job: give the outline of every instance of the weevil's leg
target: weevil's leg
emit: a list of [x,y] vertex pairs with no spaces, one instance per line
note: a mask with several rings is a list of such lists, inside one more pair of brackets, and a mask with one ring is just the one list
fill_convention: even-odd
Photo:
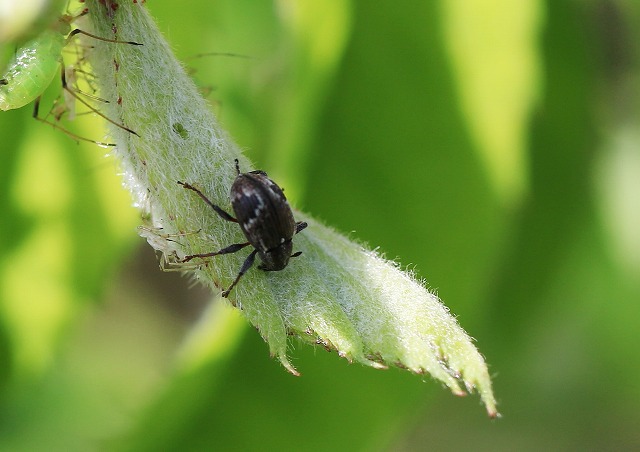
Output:
[[244,262],[239,273],[229,288],[222,293],[222,297],[226,298],[238,282],[243,275],[251,268],[254,263],[256,254],[257,254],[258,250],[254,249],[248,256]]
[[233,217],[218,206],[212,203],[200,190],[189,184],[179,181],[176,182],[181,185],[186,189],[194,191],[222,218],[227,221],[233,222],[237,223],[239,221]]
[[37,97],[34,103],[33,118],[39,121],[49,125],[56,129],[61,131],[76,141],[83,141],[90,142],[102,147],[112,147],[116,145],[112,143],[108,143],[100,142],[79,136],[80,135],[75,134],[53,122],[50,121],[45,118],[39,118],[39,111],[40,97]]
[[88,102],[84,100],[72,89],[67,86],[66,75],[65,68],[63,63],[61,63],[61,71],[62,85],[63,89],[73,96],[77,100],[80,102],[92,111],[100,116],[107,121],[116,126],[126,131],[139,137],[139,135],[134,131],[121,124],[117,123],[116,121],[112,120],[98,110],[91,106]]
[[[302,221],[301,222],[297,222],[296,225],[295,234],[299,233],[300,232],[305,229],[308,225],[306,222]],[[289,256],[292,257],[297,257],[301,255],[302,253],[303,252],[299,251]]]
[[67,44],[76,34],[82,34],[98,40],[106,42],[126,44],[140,46],[144,44],[131,41],[123,41],[110,39],[101,37],[79,29],[73,29],[67,36]]
[[234,253],[242,249],[250,244],[249,242],[244,242],[246,243],[233,244],[216,252],[207,253],[190,255],[185,256],[180,262],[188,262],[195,258],[204,258],[211,257],[219,255]]
[[238,158],[234,159],[235,163],[235,166],[237,171],[237,175],[240,175],[239,162]]
[[296,225],[295,234],[299,233],[300,232],[305,229],[308,225],[306,222],[302,221],[301,222],[297,222]]

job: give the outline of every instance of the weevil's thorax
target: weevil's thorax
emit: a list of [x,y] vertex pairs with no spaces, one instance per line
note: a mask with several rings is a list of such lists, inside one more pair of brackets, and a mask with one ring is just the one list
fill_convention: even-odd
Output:
[[292,249],[292,244],[291,240],[295,232],[295,221],[291,209],[281,188],[262,171],[238,174],[230,190],[231,203],[237,220],[247,240],[257,249],[262,262],[260,269],[271,271],[276,271],[285,268],[288,263]]

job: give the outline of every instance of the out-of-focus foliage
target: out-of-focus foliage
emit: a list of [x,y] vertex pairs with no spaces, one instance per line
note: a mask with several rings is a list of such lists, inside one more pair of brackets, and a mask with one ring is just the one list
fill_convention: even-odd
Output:
[[[632,1],[418,2],[269,2],[197,0],[179,8],[169,2],[147,3],[181,59],[185,60],[231,134],[260,166],[271,173],[299,207],[414,267],[473,334],[492,368],[503,419],[490,423],[475,399],[457,400],[433,384],[395,370],[383,372],[348,364],[334,355],[301,344],[292,356],[303,377],[294,378],[268,357],[265,344],[236,314],[216,301],[202,313],[194,299],[204,297],[175,275],[159,272],[151,256],[142,264],[135,261],[135,227],[140,221],[117,177],[117,165],[95,146],[76,146],[68,137],[30,119],[29,108],[0,114],[0,361],[0,446],[7,450],[82,449],[126,445],[141,449],[378,449],[382,448],[458,450],[633,449],[640,446],[640,386],[637,382],[640,298],[640,133],[638,129],[638,6]],[[83,136],[103,139],[100,122],[67,125]],[[191,57],[204,52],[234,52],[251,58]],[[60,84],[55,82],[42,104],[51,105]]]

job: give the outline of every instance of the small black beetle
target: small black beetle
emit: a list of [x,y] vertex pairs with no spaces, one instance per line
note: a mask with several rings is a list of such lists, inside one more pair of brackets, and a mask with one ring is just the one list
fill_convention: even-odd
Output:
[[216,252],[188,255],[181,262],[187,262],[195,258],[204,258],[224,254],[234,253],[251,244],[255,248],[245,260],[238,275],[229,288],[221,294],[226,298],[239,280],[253,265],[257,253],[262,261],[258,268],[267,271],[279,271],[286,267],[290,258],[299,256],[302,252],[292,253],[292,237],[307,227],[307,222],[296,222],[291,209],[281,188],[267,176],[266,172],[258,170],[245,173],[240,172],[238,159],[235,159],[237,176],[230,189],[231,204],[235,214],[235,218],[209,200],[201,191],[189,184],[178,181],[184,188],[195,192],[224,220],[238,223],[248,242],[233,244]]

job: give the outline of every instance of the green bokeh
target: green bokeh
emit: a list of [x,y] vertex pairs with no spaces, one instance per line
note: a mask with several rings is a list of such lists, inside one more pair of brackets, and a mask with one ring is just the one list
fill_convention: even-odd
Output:
[[[640,388],[635,377],[640,363],[637,349],[640,290],[640,204],[637,114],[638,9],[633,2],[526,2],[519,10],[497,1],[475,16],[446,2],[328,2],[322,7],[301,2],[194,1],[178,9],[167,1],[147,4],[180,59],[185,60],[229,131],[253,159],[279,181],[299,207],[416,270],[449,306],[489,362],[503,419],[489,422],[475,396],[458,400],[434,383],[396,369],[384,372],[349,364],[324,350],[294,342],[292,358],[303,377],[293,378],[271,359],[258,334],[237,320],[223,325],[199,319],[209,297],[175,275],[158,272],[152,256],[135,236],[137,218],[119,184],[116,165],[96,146],[78,147],[66,136],[30,119],[30,109],[0,113],[0,168],[2,215],[0,225],[0,370],[0,450],[132,449],[137,450],[383,450],[632,450],[640,447]],[[85,123],[72,130],[96,139],[103,139],[99,123]],[[205,52],[232,52],[250,57],[192,57]],[[490,147],[502,138],[514,146],[510,151]],[[492,32],[503,37],[504,45],[488,45]],[[43,247],[30,252],[37,230]],[[223,347],[213,334],[229,330]],[[511,152],[502,167],[499,152]],[[53,101],[58,84],[43,102]]]

